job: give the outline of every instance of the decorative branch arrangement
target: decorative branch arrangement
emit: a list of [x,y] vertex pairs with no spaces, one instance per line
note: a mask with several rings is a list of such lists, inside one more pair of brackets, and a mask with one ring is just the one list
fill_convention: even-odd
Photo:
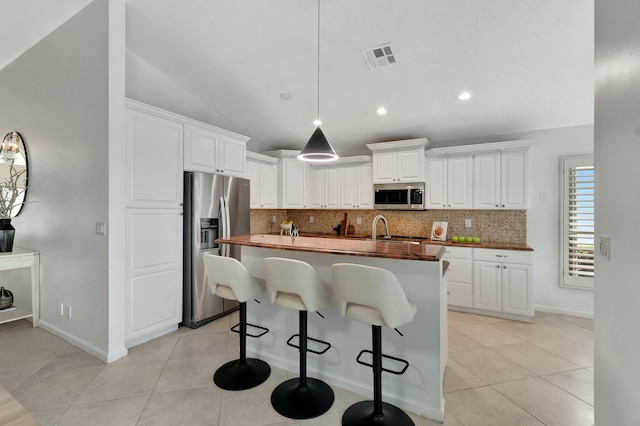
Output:
[[9,171],[9,176],[4,181],[0,183],[0,218],[5,219],[11,218],[11,213],[14,208],[24,203],[24,202],[15,203],[19,199],[18,197],[26,191],[27,186],[25,181],[25,188],[19,188],[19,183],[26,171],[26,169],[20,170],[18,171],[14,166],[14,160],[12,159],[8,161],[10,166]]

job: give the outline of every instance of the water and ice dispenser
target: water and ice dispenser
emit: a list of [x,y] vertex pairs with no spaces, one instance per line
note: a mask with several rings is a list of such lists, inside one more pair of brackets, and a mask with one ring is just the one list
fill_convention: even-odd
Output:
[[200,218],[200,249],[202,250],[218,248],[218,244],[215,242],[218,237],[219,226],[218,225],[218,218]]

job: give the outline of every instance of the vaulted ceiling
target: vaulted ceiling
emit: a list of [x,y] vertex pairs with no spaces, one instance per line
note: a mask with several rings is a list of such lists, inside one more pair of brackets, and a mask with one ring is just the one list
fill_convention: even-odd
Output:
[[[319,75],[321,128],[339,153],[357,150],[366,143],[420,137],[436,141],[593,123],[593,100],[594,2],[582,0],[320,0],[320,58]],[[301,149],[313,131],[318,99],[318,0],[127,0],[127,49],[253,135],[276,148]],[[396,64],[370,70],[361,50],[391,42]],[[88,0],[56,0],[59,7],[73,13]],[[459,101],[456,96],[465,90],[473,94],[469,101]],[[382,116],[375,114],[378,107],[386,106],[388,113]],[[49,5],[49,0],[33,0],[29,4]],[[16,11],[22,0],[9,0]],[[61,20],[50,18],[50,26]],[[0,49],[0,61],[7,53]]]

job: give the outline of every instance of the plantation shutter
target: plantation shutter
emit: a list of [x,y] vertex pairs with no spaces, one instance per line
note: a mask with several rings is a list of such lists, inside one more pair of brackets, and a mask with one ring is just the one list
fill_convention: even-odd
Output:
[[563,188],[562,252],[562,286],[586,288],[593,288],[594,268],[594,204],[595,174],[592,155],[587,157],[562,158]]

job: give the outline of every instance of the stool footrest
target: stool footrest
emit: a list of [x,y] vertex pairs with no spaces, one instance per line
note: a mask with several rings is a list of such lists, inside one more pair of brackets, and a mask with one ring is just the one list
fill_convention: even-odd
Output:
[[[307,352],[309,352],[320,355],[325,353],[331,348],[331,344],[325,341],[320,340],[309,337],[307,337],[307,341],[308,340],[318,343],[322,345],[325,345],[324,349],[320,350],[315,350],[307,348]],[[293,340],[297,337],[299,339],[300,335],[298,334],[293,334],[287,341],[287,345],[288,345],[297,349],[300,349],[300,346],[292,343],[290,342]]]
[[[247,327],[250,327],[255,328],[261,330],[261,332],[257,334],[252,334],[248,332],[245,334],[250,337],[254,338],[258,338],[268,333],[270,329],[252,324],[246,323]],[[236,333],[240,333],[239,329],[240,323],[239,323],[235,325],[229,330]]]
[[[382,358],[390,359],[399,362],[405,366],[400,370],[391,370],[383,367],[382,370],[389,373],[396,375],[400,375],[404,374],[409,366],[409,364],[406,360],[399,358],[383,354],[381,354]],[[362,350],[357,357],[356,361],[360,364],[373,368],[373,364],[365,362],[360,359],[362,355],[366,353],[371,354],[372,358],[374,355],[371,350]]]

